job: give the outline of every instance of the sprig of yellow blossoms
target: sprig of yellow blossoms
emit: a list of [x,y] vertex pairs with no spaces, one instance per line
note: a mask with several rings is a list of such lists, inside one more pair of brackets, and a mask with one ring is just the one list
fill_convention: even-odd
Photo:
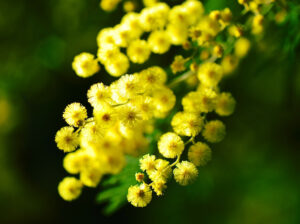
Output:
[[[144,207],[152,200],[152,190],[160,197],[167,187],[167,182],[173,174],[175,181],[182,185],[190,184],[198,176],[198,167],[204,166],[211,158],[211,148],[207,143],[218,143],[225,137],[225,124],[219,120],[207,120],[206,114],[214,112],[220,116],[229,116],[234,112],[235,101],[230,93],[220,91],[219,82],[237,67],[238,61],[246,55],[250,47],[250,41],[243,36],[244,30],[242,25],[232,23],[232,12],[228,9],[212,11],[206,15],[201,1],[189,0],[171,8],[165,3],[155,1],[139,13],[133,12],[127,13],[116,27],[102,29],[97,36],[98,50],[97,57],[85,52],[75,56],[72,66],[78,76],[86,78],[92,76],[100,70],[99,61],[110,75],[120,78],[107,86],[102,83],[97,83],[91,86],[87,93],[88,101],[93,108],[93,117],[88,117],[86,108],[79,103],[72,103],[66,107],[63,117],[68,125],[57,132],[55,140],[59,149],[67,153],[62,164],[67,172],[75,175],[79,174],[79,179],[72,177],[66,177],[59,183],[58,190],[62,198],[69,201],[77,198],[81,193],[83,186],[96,187],[104,175],[119,173],[125,165],[125,155],[141,156],[140,165],[141,172],[135,175],[139,184],[129,187],[127,199],[135,207]],[[154,132],[154,119],[166,118],[173,109],[176,101],[180,100],[180,95],[176,96],[172,90],[177,84],[185,81],[190,90],[181,100],[183,111],[176,112],[171,121],[172,131],[162,134],[158,141],[158,149],[160,156],[146,154],[149,143],[145,135]],[[148,60],[151,54],[163,54],[169,51],[172,45],[182,46],[184,49],[193,51],[190,57],[176,56],[171,68],[176,77],[169,82],[167,73],[160,66],[152,66],[133,74],[125,74],[132,63],[142,64]],[[271,2],[258,0],[248,1],[238,1],[245,6],[245,10],[253,12],[252,33],[259,34],[263,29],[262,16],[259,12],[262,5]],[[228,46],[217,40],[217,36],[225,32],[233,39],[234,51],[224,54]],[[184,152],[186,152],[186,159],[182,159]]]

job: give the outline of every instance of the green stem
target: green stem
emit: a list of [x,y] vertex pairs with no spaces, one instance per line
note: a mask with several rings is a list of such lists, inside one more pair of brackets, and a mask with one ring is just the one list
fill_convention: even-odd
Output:
[[172,167],[174,166],[179,162],[181,155],[178,155],[176,161],[169,166]]
[[189,144],[190,142],[194,142],[194,138],[196,137],[192,136],[186,143],[185,141],[185,145]]
[[113,107],[117,107],[125,105],[130,101],[128,99],[125,103],[110,105]]
[[168,85],[169,88],[173,88],[174,87],[179,83],[187,79],[196,73],[192,71],[188,71],[182,74],[182,75],[178,77],[173,80]]

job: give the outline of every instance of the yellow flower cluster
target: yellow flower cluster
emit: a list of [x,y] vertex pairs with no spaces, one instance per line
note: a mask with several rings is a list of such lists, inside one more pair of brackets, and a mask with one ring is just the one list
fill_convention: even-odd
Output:
[[[203,62],[199,64],[194,54],[187,59],[180,55],[176,56],[174,61],[171,65],[171,69],[174,74],[185,71],[185,72],[168,85],[173,86],[180,82],[185,80],[190,83],[192,87],[197,87],[195,91],[193,89],[184,96],[181,101],[183,107],[183,111],[176,112],[171,121],[173,132],[168,132],[162,135],[158,142],[158,150],[163,159],[158,158],[154,155],[147,154],[140,159],[140,168],[150,178],[151,183],[144,182],[144,176],[139,173],[136,176],[137,181],[142,183],[129,188],[128,193],[128,201],[133,205],[137,207],[144,207],[151,201],[152,195],[148,192],[153,190],[157,196],[161,196],[167,187],[167,181],[173,174],[175,181],[184,186],[193,182],[198,174],[197,166],[204,166],[211,158],[211,150],[209,146],[203,142],[205,140],[211,143],[216,143],[222,140],[225,135],[225,126],[220,120],[206,121],[206,113],[214,112],[220,116],[227,116],[233,113],[235,106],[235,101],[230,93],[221,92],[218,86],[219,83],[224,76],[224,67],[219,63],[215,62],[218,58],[222,58],[224,50],[222,46],[216,42],[216,36],[229,26],[232,16],[230,10],[226,9],[221,11],[212,11],[209,15],[205,15],[202,5],[199,2],[191,0],[170,9],[168,17],[169,23],[166,29],[172,44],[177,45],[182,45],[183,49],[190,49],[190,47],[195,45],[204,48],[199,57]],[[236,57],[243,58],[247,52],[245,45],[246,38],[237,40]],[[181,160],[183,152],[190,143],[187,160]],[[166,159],[176,159],[172,164]],[[140,193],[142,188],[147,189],[144,193]],[[185,137],[190,137],[190,139],[184,142]],[[188,69],[187,64],[192,61]],[[200,134],[202,132],[202,141]]]
[[255,34],[259,34],[263,31],[263,27],[264,17],[261,13],[261,10],[262,6],[269,4],[275,1],[276,0],[238,0],[238,2],[244,6],[246,11],[251,11],[254,15],[254,17],[252,19],[252,33]]
[[[115,174],[121,171],[125,164],[125,154],[136,156],[145,153],[148,143],[144,134],[152,130],[152,122],[153,118],[164,118],[173,107],[176,99],[172,91],[165,84],[167,75],[163,69],[157,66],[153,66],[132,75],[124,75],[118,80],[107,86],[102,83],[97,83],[91,86],[87,93],[88,100],[93,108],[93,116],[88,118],[87,109],[79,103],[73,103],[67,106],[63,114],[63,117],[69,126],[61,128],[57,133],[55,139],[58,148],[68,153],[64,159],[64,168],[71,174],[79,174],[81,186],[96,187],[104,174]],[[64,179],[60,185],[59,192],[64,199],[71,200],[76,197],[68,197],[69,187],[76,181],[68,182]]]
[[[114,27],[102,29],[98,34],[97,38],[98,48],[97,59],[105,68],[108,73],[113,76],[118,77],[126,73],[130,65],[130,61],[133,63],[141,64],[149,59],[151,53],[160,54],[164,54],[170,49],[171,45],[180,45],[186,43],[188,36],[188,28],[196,24],[202,16],[204,10],[201,2],[196,0],[192,0],[183,3],[182,5],[171,8],[165,3],[147,2],[148,7],[144,8],[140,13],[130,12],[123,17],[121,23]],[[78,76],[84,77],[88,77],[98,72],[99,67],[95,65],[96,61],[92,55],[88,53],[82,53],[74,58],[73,68]],[[102,0],[101,3],[102,8],[109,9],[113,9],[118,0]],[[122,48],[126,48],[126,54],[124,54]],[[143,39],[146,34],[147,39]]]
[[[119,173],[125,165],[125,155],[142,156],[139,161],[141,172],[136,173],[135,177],[139,184],[129,187],[127,199],[135,207],[145,207],[152,199],[152,190],[160,197],[167,186],[167,182],[172,176],[181,185],[188,185],[196,179],[199,167],[206,165],[211,158],[211,149],[206,142],[215,143],[222,141],[225,136],[225,126],[221,120],[207,120],[207,113],[214,113],[219,116],[230,116],[235,110],[235,101],[231,94],[220,90],[219,83],[228,74],[233,72],[242,58],[246,56],[250,48],[250,41],[243,36],[244,30],[241,25],[232,23],[233,15],[229,9],[215,10],[205,14],[202,4],[199,0],[188,0],[171,8],[167,4],[153,0],[144,0],[145,8],[139,13],[129,12],[122,18],[121,23],[111,28],[104,28],[98,33],[97,40],[98,47],[97,58],[89,53],[81,53],[75,57],[72,66],[79,77],[90,77],[99,71],[101,63],[110,75],[120,78],[108,86],[98,82],[91,86],[87,93],[87,98],[93,109],[93,115],[89,118],[86,108],[79,103],[73,103],[67,106],[63,114],[63,118],[69,126],[61,128],[57,133],[55,139],[58,148],[67,153],[62,164],[67,172],[80,177],[65,177],[58,186],[59,195],[66,200],[73,200],[79,196],[83,186],[96,187],[104,175]],[[151,54],[165,54],[173,45],[181,45],[184,50],[193,51],[187,59],[180,55],[175,56],[175,61],[170,65],[172,72],[177,76],[167,83],[167,73],[160,66],[153,66],[132,74],[125,74],[132,63],[143,64],[150,58]],[[170,124],[173,130],[161,135],[157,144],[161,156],[146,154],[149,143],[145,135],[154,132],[154,119],[166,118],[175,105],[176,100],[181,103],[183,110],[175,109]],[[270,2],[259,0],[248,1],[238,0],[247,9],[255,13],[252,29],[255,34],[262,29],[262,17],[259,13],[259,6]],[[113,10],[120,0],[101,0],[101,7],[106,10]],[[225,33],[230,35],[231,46],[226,45],[216,37]],[[172,89],[179,84],[186,84],[187,92],[174,93]],[[176,159],[172,164],[168,159]],[[146,183],[147,178],[151,183]]]
[[[167,188],[166,184],[172,173],[172,168],[175,167],[173,170],[174,179],[181,185],[186,185],[191,183],[197,177],[198,173],[197,166],[204,166],[211,158],[211,149],[206,143],[195,140],[200,138],[199,134],[202,133],[204,139],[211,143],[216,143],[221,141],[225,135],[225,126],[220,120],[206,121],[205,114],[215,111],[219,116],[227,116],[233,113],[235,105],[235,101],[230,93],[219,92],[217,85],[222,76],[222,71],[221,66],[215,63],[207,62],[201,65],[198,69],[197,75],[200,83],[197,90],[189,92],[182,100],[184,111],[176,113],[170,122],[174,132],[168,132],[162,135],[158,142],[158,151],[165,159],[172,159],[176,158],[176,161],[171,165],[168,160],[162,159],[158,159],[153,155],[146,154],[140,161],[140,169],[146,173],[152,182],[150,184],[142,183],[143,186],[149,186],[159,196],[163,194],[163,190]],[[150,202],[151,198],[147,196],[147,199],[135,194],[135,201],[132,194],[133,189],[139,189],[139,184],[133,187],[135,188],[130,188],[128,194],[131,197],[127,199],[135,206],[143,207]],[[188,161],[179,161],[186,145],[192,143],[188,150]],[[183,141],[184,135],[191,138],[186,142]],[[140,203],[141,200],[145,203]]]

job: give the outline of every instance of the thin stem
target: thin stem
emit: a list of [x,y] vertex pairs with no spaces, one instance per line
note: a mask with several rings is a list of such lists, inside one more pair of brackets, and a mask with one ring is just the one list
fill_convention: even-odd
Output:
[[[184,73],[180,76],[171,81],[168,85],[169,88],[173,88],[174,87],[179,83],[185,80],[186,80],[190,77],[195,74],[195,72],[190,70]],[[216,56],[213,56],[211,57],[207,60],[204,62],[200,64],[202,64],[206,62],[215,62],[217,58]]]
[[179,162],[181,155],[178,155],[176,161],[169,166],[172,167],[174,166]]
[[88,119],[85,121],[85,125],[87,123],[90,123],[94,121],[94,118],[92,117]]
[[75,132],[77,135],[79,133],[84,125],[83,125],[79,127]]
[[191,142],[195,143],[194,142],[194,138],[196,137],[192,136],[186,143],[185,141],[185,145],[189,144]]
[[206,61],[209,62],[215,62],[217,58],[217,57],[213,55],[214,56],[212,56]]
[[130,101],[128,100],[124,103],[123,103],[111,105],[112,107],[116,107],[125,105]]
[[195,74],[196,73],[192,71],[188,71],[182,74],[182,75],[178,77],[173,80],[168,85],[169,88],[173,88],[174,87],[179,83],[187,79],[191,76]]

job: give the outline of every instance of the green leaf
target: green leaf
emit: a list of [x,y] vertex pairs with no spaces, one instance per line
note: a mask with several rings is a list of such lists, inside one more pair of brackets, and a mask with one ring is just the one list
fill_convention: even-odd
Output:
[[136,184],[135,175],[139,168],[139,159],[130,156],[126,156],[126,160],[127,164],[123,170],[118,174],[112,176],[105,180],[101,185],[105,188],[97,195],[96,202],[101,203],[107,202],[107,206],[104,209],[104,214],[109,215],[113,213],[125,204],[127,200],[126,198],[128,189],[130,186]]

